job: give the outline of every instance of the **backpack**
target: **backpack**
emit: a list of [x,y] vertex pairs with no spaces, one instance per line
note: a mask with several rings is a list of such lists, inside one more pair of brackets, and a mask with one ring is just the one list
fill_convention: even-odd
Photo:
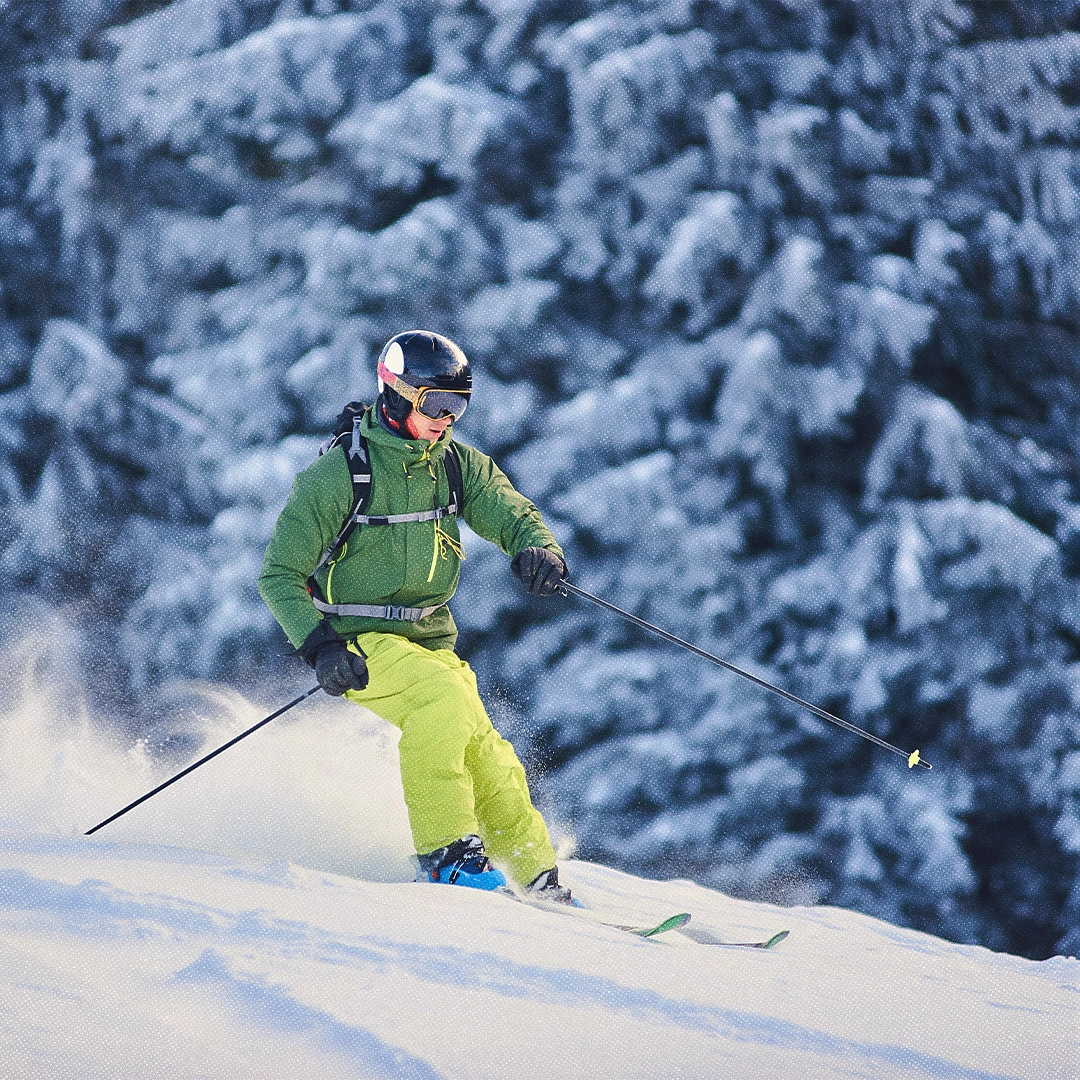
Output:
[[320,559],[307,581],[308,592],[317,599],[324,600],[314,576],[343,548],[358,524],[378,526],[391,524],[407,520],[437,520],[449,513],[460,516],[464,499],[463,481],[460,460],[455,444],[451,441],[448,445],[443,460],[450,491],[450,505],[440,510],[411,514],[369,517],[365,513],[370,501],[372,486],[372,476],[367,442],[360,430],[362,419],[370,405],[360,401],[352,401],[347,404],[337,418],[331,436],[318,448],[320,457],[339,445],[344,449],[349,465],[352,484],[352,505],[336,537]]

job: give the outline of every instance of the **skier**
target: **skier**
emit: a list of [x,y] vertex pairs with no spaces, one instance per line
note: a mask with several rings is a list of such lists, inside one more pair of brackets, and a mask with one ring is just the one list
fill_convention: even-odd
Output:
[[559,884],[556,859],[543,818],[531,802],[524,771],[511,745],[493,727],[479,696],[474,673],[453,651],[458,633],[447,603],[457,588],[463,552],[455,514],[512,558],[511,570],[531,594],[551,595],[567,572],[563,552],[535,506],[518,492],[489,457],[452,438],[452,423],[463,414],[471,397],[471,371],[464,352],[446,337],[425,330],[398,334],[384,345],[378,360],[379,397],[358,422],[370,464],[370,501],[358,528],[336,552],[332,545],[354,504],[352,460],[339,445],[298,474],[267,548],[259,583],[261,595],[326,692],[363,705],[400,729],[399,758],[404,795],[419,866],[429,881],[492,889],[507,883],[488,858],[494,857],[529,896],[571,905],[570,890]]

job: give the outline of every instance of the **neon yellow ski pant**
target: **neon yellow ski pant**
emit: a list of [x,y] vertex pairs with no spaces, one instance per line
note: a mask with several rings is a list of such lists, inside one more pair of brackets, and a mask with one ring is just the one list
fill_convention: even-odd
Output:
[[428,853],[473,833],[479,835],[491,860],[501,865],[521,887],[557,863],[544,820],[532,805],[525,774],[512,745],[495,731],[479,696],[475,675],[466,663],[449,650],[429,650],[395,634],[364,633],[356,641],[368,659],[369,685],[364,691],[348,691],[345,697],[367,708],[400,729],[399,758],[404,795],[416,852]]

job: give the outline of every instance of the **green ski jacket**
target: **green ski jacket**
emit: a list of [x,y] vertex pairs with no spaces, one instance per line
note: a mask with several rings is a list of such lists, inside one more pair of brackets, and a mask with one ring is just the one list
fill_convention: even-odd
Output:
[[[325,615],[345,638],[371,631],[398,634],[430,649],[454,649],[458,631],[446,603],[456,591],[463,555],[456,518],[448,516],[436,521],[357,526],[342,553],[320,571],[316,579],[328,603],[388,605],[419,608],[444,605],[417,622],[366,617]],[[299,647],[323,617],[307,592],[306,582],[352,508],[352,486],[346,452],[337,446],[299,473],[270,538],[258,584],[260,593],[293,645]],[[372,471],[372,488],[367,514],[374,516],[429,511],[449,504],[450,494],[443,457],[452,437],[449,427],[435,443],[401,438],[380,426],[371,406],[364,415],[361,426],[368,445]],[[562,556],[562,551],[534,504],[521,495],[488,456],[455,440],[461,466],[464,494],[462,515],[473,532],[494,543],[511,558],[530,546],[545,547]]]

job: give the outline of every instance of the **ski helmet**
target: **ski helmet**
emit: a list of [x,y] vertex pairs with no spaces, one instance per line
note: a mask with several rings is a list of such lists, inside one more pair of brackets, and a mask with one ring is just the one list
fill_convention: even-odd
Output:
[[378,383],[387,415],[395,424],[403,423],[414,406],[425,416],[435,420],[451,414],[456,421],[463,414],[470,398],[472,381],[469,362],[462,349],[451,340],[434,332],[416,330],[397,334],[386,343],[377,359]]

